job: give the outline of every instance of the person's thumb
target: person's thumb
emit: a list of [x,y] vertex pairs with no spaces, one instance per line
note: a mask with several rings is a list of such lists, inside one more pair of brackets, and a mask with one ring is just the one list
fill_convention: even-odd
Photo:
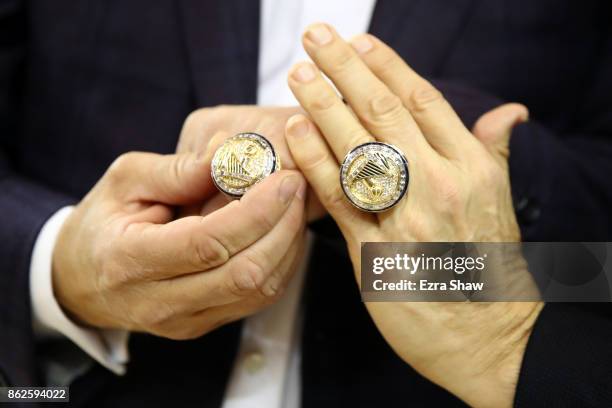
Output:
[[477,121],[473,128],[473,135],[480,141],[494,154],[507,158],[509,154],[509,142],[513,128],[517,125],[528,120],[529,114],[528,110],[524,105],[517,103],[508,103],[491,110],[482,115]]
[[122,155],[109,169],[108,175],[116,191],[122,197],[131,201],[135,200],[172,205],[183,205],[201,202],[211,195],[215,191],[210,172],[210,160],[205,154],[189,153],[162,155],[151,153],[132,152]]

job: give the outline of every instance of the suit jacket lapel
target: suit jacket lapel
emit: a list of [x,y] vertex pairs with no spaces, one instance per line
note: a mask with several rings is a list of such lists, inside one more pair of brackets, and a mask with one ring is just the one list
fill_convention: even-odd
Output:
[[259,0],[213,0],[209,1],[199,0],[176,0],[179,8],[179,16],[183,31],[193,86],[196,106],[209,106],[221,104],[250,104],[256,101],[259,31]]
[[370,32],[384,41],[406,58],[407,63],[421,74],[428,76],[435,76],[443,66],[445,60],[470,15],[470,12],[476,4],[478,0],[379,0],[376,5],[370,27]]

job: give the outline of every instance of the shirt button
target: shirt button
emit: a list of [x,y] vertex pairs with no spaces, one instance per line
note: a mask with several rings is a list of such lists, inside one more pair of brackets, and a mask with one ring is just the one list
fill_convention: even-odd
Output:
[[254,374],[260,371],[265,365],[265,359],[262,353],[258,351],[254,351],[256,352],[251,352],[247,354],[244,358],[244,367],[246,371],[250,374]]

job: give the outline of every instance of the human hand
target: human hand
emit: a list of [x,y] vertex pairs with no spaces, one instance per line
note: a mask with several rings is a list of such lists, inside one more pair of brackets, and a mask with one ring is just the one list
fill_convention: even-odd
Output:
[[[226,139],[238,133],[247,132],[257,133],[266,137],[272,144],[281,162],[282,168],[291,170],[297,168],[287,146],[284,134],[286,122],[293,115],[304,111],[298,107],[263,107],[248,105],[223,105],[221,106],[198,109],[190,114],[184,123],[177,146],[177,153],[196,152],[205,152],[205,163],[210,164],[215,151]],[[196,214],[205,215],[225,205],[229,199],[219,192],[203,204],[199,203],[195,206],[183,209],[180,215],[191,215]],[[317,199],[315,194],[307,194],[307,221],[313,221],[324,216],[326,212]],[[209,166],[205,171],[210,171]]]
[[253,313],[278,298],[300,259],[305,230],[304,209],[305,181],[297,171],[280,171],[265,179],[242,197],[205,216],[190,216],[174,220],[174,206],[203,202],[214,190],[204,159],[196,154],[159,155],[148,153],[129,153],[119,157],[95,186],[78,205],[62,227],[53,253],[53,287],[59,303],[76,322],[89,326],[147,332],[172,339],[184,339],[197,337],[221,325]]
[[[338,224],[346,240],[357,279],[360,275],[360,242],[479,242],[486,241],[513,242],[521,240],[513,210],[507,164],[507,143],[513,123],[507,122],[499,134],[492,135],[491,124],[483,137],[492,142],[485,144],[475,138],[464,126],[451,107],[434,87],[412,70],[386,45],[369,35],[356,37],[352,47],[342,40],[330,26],[319,24],[310,27],[303,39],[304,47],[319,69],[329,77],[352,109],[347,106],[311,63],[300,63],[292,69],[288,82],[295,96],[314,122],[302,115],[292,116],[287,125],[287,140],[294,159],[325,207]],[[477,406],[511,406],[524,349],[532,327],[542,307],[542,303],[407,303],[366,303],[366,305],[379,330],[401,358],[426,377],[450,391],[469,404]],[[397,206],[386,212],[375,214],[359,211],[348,202],[338,181],[339,164],[350,150],[358,145],[376,140],[391,144],[403,151],[407,158],[410,175],[407,196]]]

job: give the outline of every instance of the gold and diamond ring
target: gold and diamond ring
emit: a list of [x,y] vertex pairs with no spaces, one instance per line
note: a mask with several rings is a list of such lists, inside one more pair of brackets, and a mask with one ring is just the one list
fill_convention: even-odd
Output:
[[245,194],[251,187],[280,168],[280,161],[276,154],[272,145],[264,136],[254,133],[241,133],[227,139],[216,151],[213,157],[211,167],[211,173],[214,184],[220,191],[233,198],[238,198]]
[[392,145],[379,142],[369,142],[356,147],[348,153],[342,163],[340,171],[340,181],[345,195],[352,204],[363,211],[372,212],[381,212],[391,208],[401,200],[406,192],[409,179],[407,160],[401,151]]

